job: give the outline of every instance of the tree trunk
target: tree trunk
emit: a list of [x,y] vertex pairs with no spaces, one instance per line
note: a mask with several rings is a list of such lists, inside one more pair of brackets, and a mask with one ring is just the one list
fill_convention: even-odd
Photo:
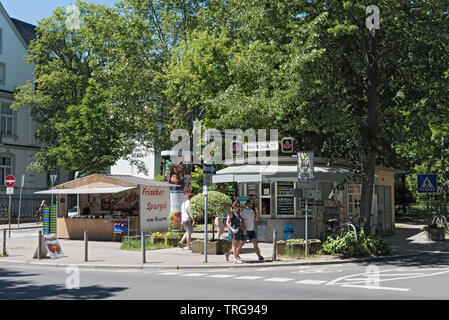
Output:
[[364,134],[365,138],[363,149],[363,171],[361,205],[361,215],[364,219],[367,227],[369,227],[370,223],[373,194],[374,180],[376,160],[376,146],[378,131],[378,125],[377,106],[378,102],[377,93],[378,82],[377,69],[377,48],[375,36],[375,30],[374,28],[369,31],[366,39],[367,51],[368,74],[366,91],[367,97],[367,120]]

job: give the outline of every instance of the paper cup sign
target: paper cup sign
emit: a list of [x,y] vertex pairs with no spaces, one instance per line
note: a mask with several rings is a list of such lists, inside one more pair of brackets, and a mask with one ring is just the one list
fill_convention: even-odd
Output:
[[144,230],[153,232],[162,231],[167,231],[169,224],[170,202],[170,196],[169,187],[152,187],[140,186],[140,213],[141,229]]

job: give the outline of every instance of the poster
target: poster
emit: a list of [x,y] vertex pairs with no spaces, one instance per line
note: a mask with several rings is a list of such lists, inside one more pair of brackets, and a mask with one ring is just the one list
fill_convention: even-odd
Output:
[[104,211],[111,211],[112,209],[111,202],[112,198],[111,194],[102,194],[100,195],[101,199],[101,210]]
[[65,257],[64,256],[64,254],[58,240],[56,236],[56,234],[50,234],[48,235],[43,235],[43,238],[47,249],[50,254],[51,259],[56,259]]
[[170,215],[175,215],[175,217],[173,221],[173,229],[176,230],[181,230],[182,226],[181,225],[181,207],[184,200],[184,194],[182,190],[177,190],[174,189],[170,190]]
[[126,212],[130,215],[138,215],[139,202],[137,190],[132,189],[134,190],[130,190],[111,195],[111,205],[112,211],[119,211]]
[[166,232],[169,226],[170,202],[170,194],[169,187],[156,187],[140,186],[139,188],[141,205],[140,206],[140,226],[142,230],[154,232]]

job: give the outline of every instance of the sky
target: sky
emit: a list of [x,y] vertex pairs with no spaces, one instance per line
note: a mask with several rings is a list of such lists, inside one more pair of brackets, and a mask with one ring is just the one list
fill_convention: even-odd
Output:
[[[66,7],[71,4],[75,4],[76,0],[0,0],[0,2],[8,13],[10,17],[18,19],[23,21],[29,23],[36,25],[39,20],[43,18],[48,17],[52,15],[54,9],[58,7]],[[86,2],[89,2],[106,5],[113,6],[115,2],[117,2],[120,0],[86,0]]]

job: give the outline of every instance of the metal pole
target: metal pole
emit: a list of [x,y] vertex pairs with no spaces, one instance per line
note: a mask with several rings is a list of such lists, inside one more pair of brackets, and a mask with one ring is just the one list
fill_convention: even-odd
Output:
[[127,220],[127,224],[128,232],[127,230],[128,238],[128,247],[129,249],[130,238],[129,240],[130,234],[130,220],[128,216]]
[[22,191],[24,184],[25,175],[23,173],[22,175],[21,184],[19,200],[19,204],[18,219],[18,228],[20,231],[20,223],[21,207]]
[[276,261],[277,249],[276,244],[277,246],[277,230],[273,230],[273,247],[272,260],[275,261]]
[[42,232],[40,229],[38,232],[38,259],[39,261],[41,258],[42,249],[41,245],[42,239]]
[[3,256],[6,256],[6,229],[3,229]]
[[308,255],[308,198],[306,198],[305,211],[306,209],[305,216],[305,257],[309,256]]
[[204,262],[207,263],[207,252],[208,234],[208,211],[208,191],[207,193],[208,188],[207,183],[204,187],[206,192],[205,193],[205,205],[204,220],[205,230],[204,249]]
[[9,195],[9,210],[8,208],[9,216],[9,237],[10,239],[11,231],[11,195]]
[[88,231],[84,231],[84,240],[85,254],[84,261],[87,262],[88,260]]
[[146,243],[144,242],[146,242],[145,231],[141,231],[142,250],[142,262],[145,263],[146,263],[146,246],[145,248]]

